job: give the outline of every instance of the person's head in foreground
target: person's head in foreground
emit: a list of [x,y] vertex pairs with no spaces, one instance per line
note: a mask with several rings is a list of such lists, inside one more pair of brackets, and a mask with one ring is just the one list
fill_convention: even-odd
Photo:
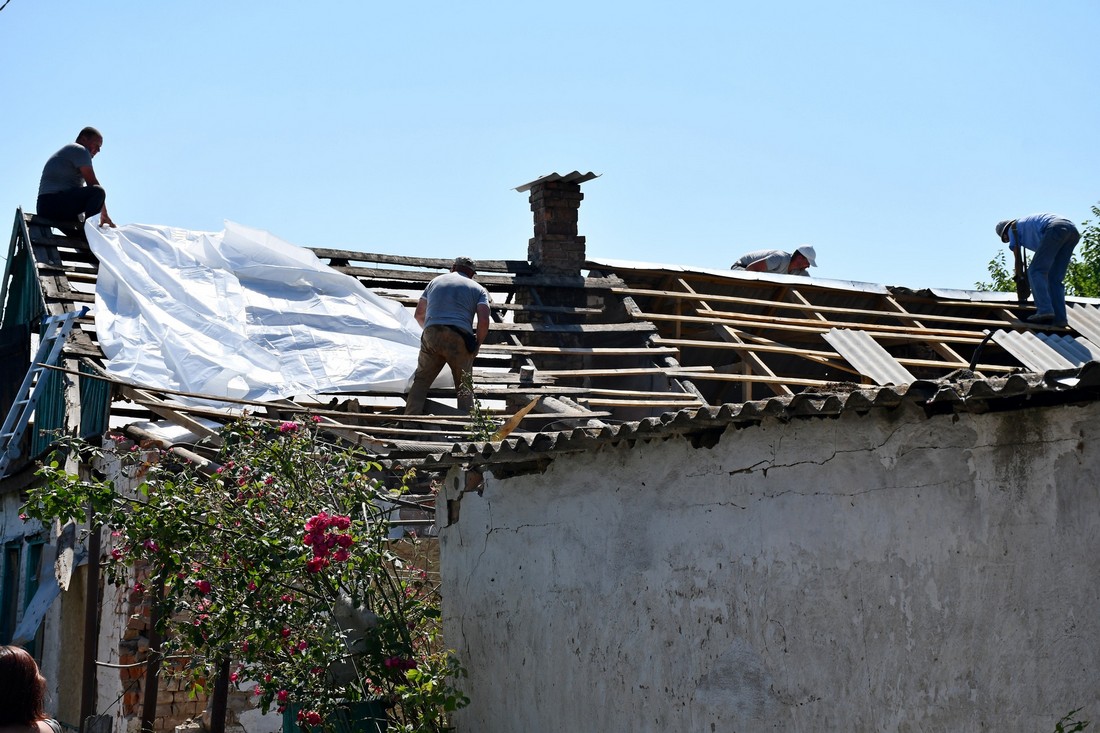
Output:
[[31,730],[37,730],[37,723],[47,717],[44,711],[46,684],[33,657],[26,650],[16,646],[0,646],[0,727],[24,727]]

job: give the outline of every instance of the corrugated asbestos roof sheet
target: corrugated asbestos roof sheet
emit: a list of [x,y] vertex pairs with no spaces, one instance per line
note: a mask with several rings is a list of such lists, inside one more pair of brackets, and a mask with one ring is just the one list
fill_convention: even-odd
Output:
[[1089,362],[1074,370],[1052,370],[1042,374],[1016,374],[1001,378],[983,379],[965,375],[956,380],[916,381],[911,384],[825,393],[806,392],[790,397],[775,397],[765,400],[687,410],[616,426],[576,429],[493,443],[455,444],[449,451],[430,456],[424,467],[442,469],[457,465],[508,475],[540,470],[556,456],[599,449],[603,446],[684,437],[700,445],[712,445],[726,428],[760,424],[764,419],[788,420],[835,417],[845,412],[865,413],[874,410],[891,410],[908,403],[931,414],[1012,409],[1097,399],[1100,395],[1100,363]]
[[1067,314],[1070,327],[1095,344],[1100,344],[1100,309],[1092,305],[1080,302],[1067,303]]
[[1100,348],[1083,337],[1074,338],[1067,335],[1046,332],[1012,331],[999,330],[993,334],[993,340],[1015,356],[1031,371],[1041,373],[1051,370],[1076,368],[1087,362],[1096,360],[1100,354]]
[[866,333],[860,330],[842,329],[834,328],[822,336],[862,374],[871,378],[879,385],[898,384],[907,384],[915,381],[915,377],[894,359]]

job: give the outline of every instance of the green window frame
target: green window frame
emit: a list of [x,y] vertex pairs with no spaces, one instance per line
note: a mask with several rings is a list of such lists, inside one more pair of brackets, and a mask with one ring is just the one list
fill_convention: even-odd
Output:
[[[43,537],[27,538],[24,593],[23,600],[23,610],[25,611],[33,599],[41,583],[42,559],[45,543]],[[44,623],[39,625],[35,638],[23,647],[36,659],[40,661]]]
[[0,643],[8,644],[12,638],[17,624],[19,607],[18,602],[20,579],[22,540],[5,542],[3,549],[2,576],[0,576]]

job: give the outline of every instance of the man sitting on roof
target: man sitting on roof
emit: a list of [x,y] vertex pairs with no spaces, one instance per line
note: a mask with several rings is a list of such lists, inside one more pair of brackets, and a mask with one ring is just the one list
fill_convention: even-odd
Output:
[[734,270],[742,270],[808,276],[808,267],[816,266],[816,254],[814,248],[809,245],[804,245],[797,248],[793,254],[778,250],[760,250],[747,253],[740,258],[730,267]]
[[79,133],[75,143],[67,144],[47,160],[41,177],[37,202],[37,214],[61,222],[78,221],[80,215],[87,217],[101,214],[101,225],[116,226],[108,215],[105,203],[106,193],[97,178],[92,165],[92,158],[102,149],[103,136],[95,127],[86,127]]
[[[485,288],[473,280],[476,270],[474,262],[468,257],[457,257],[450,272],[436,277],[430,282],[417,303],[414,316],[423,329],[417,367],[407,399],[405,415],[423,414],[428,390],[445,364],[449,366],[456,386],[458,407],[467,414],[473,407],[473,395],[468,382],[472,372],[474,358],[488,334],[490,316],[489,295]],[[471,325],[476,314],[476,333]]]

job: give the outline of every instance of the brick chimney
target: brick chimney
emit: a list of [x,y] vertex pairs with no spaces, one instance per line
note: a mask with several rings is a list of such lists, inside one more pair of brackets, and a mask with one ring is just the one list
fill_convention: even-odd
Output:
[[580,190],[580,184],[596,178],[598,174],[574,172],[564,175],[553,173],[516,188],[520,192],[530,191],[529,200],[534,218],[534,237],[529,240],[528,261],[543,274],[579,276],[586,258],[584,237],[578,235],[578,214],[583,195]]

